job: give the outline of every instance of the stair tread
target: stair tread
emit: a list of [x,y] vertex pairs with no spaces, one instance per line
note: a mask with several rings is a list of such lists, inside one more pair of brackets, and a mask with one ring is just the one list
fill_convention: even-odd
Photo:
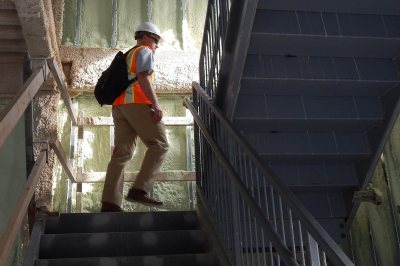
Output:
[[395,62],[390,58],[345,57],[329,56],[298,56],[272,55],[268,54],[264,55],[252,54],[247,54],[243,77],[284,79],[325,80],[336,80],[337,82],[348,81],[374,81],[378,80],[385,81],[399,81],[400,79],[398,75]]
[[45,233],[63,233],[80,232],[82,233],[115,231],[113,232],[125,231],[156,230],[160,231],[165,230],[181,230],[198,229],[198,220],[195,212],[185,211],[172,211],[170,212],[135,212],[113,213],[92,213],[70,214],[61,214],[58,221],[52,221],[46,228]]
[[196,254],[188,254],[166,255],[138,256],[112,257],[102,257],[78,258],[46,259],[48,260],[40,259],[35,261],[35,266],[62,266],[66,265],[79,266],[97,266],[102,265],[106,266],[115,265],[130,265],[153,266],[189,266],[187,265],[196,266],[215,266],[219,265],[214,253],[198,253]]
[[306,2],[299,1],[295,0],[282,0],[278,1],[260,0],[257,7],[259,9],[287,10],[308,11],[312,11],[319,12],[323,11],[328,12],[337,12],[350,13],[365,14],[400,15],[400,7],[397,0],[392,0],[382,1],[378,2],[373,0],[355,0],[351,1],[341,0],[334,1],[326,0],[310,0]]
[[245,129],[251,131],[263,131],[267,132],[286,131],[301,131],[305,130],[326,131],[363,131],[369,129],[378,123],[382,122],[382,119],[375,118],[349,119],[317,119],[285,118],[266,118],[244,117],[235,117],[234,122],[238,129]]
[[368,37],[333,36],[294,34],[259,33],[252,33],[248,53],[277,55],[288,54],[302,56],[319,56],[352,57],[391,58],[397,55],[400,50],[400,38]]
[[350,79],[316,78],[301,78],[273,77],[258,77],[244,76],[241,81],[241,95],[248,94],[288,95],[317,96],[379,96],[388,91],[388,89],[399,86],[400,84],[399,80],[395,79],[391,80],[368,80]]
[[177,231],[159,231],[125,232],[84,233],[58,234],[48,234],[42,235],[40,243],[40,258],[45,258],[92,257],[101,254],[105,256],[147,255],[162,254],[197,253],[201,253],[205,252],[209,249],[206,237],[203,231],[199,230],[181,230]]

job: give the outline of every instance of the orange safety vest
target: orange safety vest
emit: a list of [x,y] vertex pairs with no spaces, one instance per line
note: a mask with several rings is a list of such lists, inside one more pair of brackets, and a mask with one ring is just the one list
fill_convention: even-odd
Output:
[[[152,103],[144,93],[138,81],[135,81],[127,87],[127,88],[121,95],[117,97],[112,106],[116,106],[124,104],[146,104],[151,105]],[[132,49],[128,54],[126,59],[128,67],[128,74],[130,80],[136,77],[136,56],[139,51],[146,48],[146,46],[139,46]],[[154,78],[154,71],[151,75],[151,80],[155,79]]]

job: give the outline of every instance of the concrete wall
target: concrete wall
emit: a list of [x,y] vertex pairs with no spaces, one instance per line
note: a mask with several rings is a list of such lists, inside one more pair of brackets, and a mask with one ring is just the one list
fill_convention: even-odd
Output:
[[[83,173],[98,172],[106,172],[107,167],[111,154],[113,128],[108,126],[84,127],[84,133],[82,146],[83,168]],[[172,176],[176,173],[177,179],[180,175],[181,171],[191,170],[187,168],[190,161],[194,159],[187,154],[186,144],[187,132],[186,126],[167,126],[166,132],[170,147],[160,171],[173,171]],[[190,182],[186,181],[170,181],[166,182],[157,182],[155,185],[154,194],[164,201],[165,208],[169,210],[185,210],[190,209],[189,196]],[[101,195],[103,187],[103,183],[84,183],[83,187],[82,210],[85,212],[98,212],[101,204]],[[60,166],[57,163],[54,171],[53,210],[64,212],[66,211],[66,177]],[[92,94],[75,97],[76,104],[83,116],[104,116],[111,117],[111,110],[110,105],[100,108]],[[181,104],[185,95],[176,95],[168,94],[159,96],[160,103],[164,111],[164,116],[169,117],[186,117],[186,108]],[[61,105],[59,113],[59,138],[62,142],[64,148],[69,154],[70,138],[70,121],[67,116],[65,108]],[[146,149],[143,143],[139,140],[133,157],[126,167],[124,172],[134,172],[139,170]],[[137,204],[133,204],[124,201],[123,206],[125,210],[138,211],[148,210],[149,209]],[[125,183],[125,193],[129,189],[130,183]],[[75,167],[78,164],[77,157],[75,153],[74,160]],[[75,131],[75,140],[77,136]]]
[[[22,191],[27,179],[26,168],[25,129],[24,118],[22,118],[11,133],[4,144],[0,148],[0,229],[0,236],[8,223],[8,219],[15,207],[18,197]],[[23,256],[20,245],[23,234],[23,231],[21,227],[21,232],[17,237],[15,246],[12,251],[11,255],[9,259],[10,265],[19,265],[22,261]],[[0,99],[0,111],[4,108],[9,101],[5,99]]]
[[191,92],[191,82],[198,79],[198,64],[207,4],[207,0],[173,0],[168,1],[154,0],[118,0],[113,8],[112,1],[106,0],[95,1],[91,0],[65,0],[64,4],[63,19],[61,56],[64,63],[72,66],[67,78],[70,82],[70,87],[77,90],[81,89],[92,90],[100,74],[108,66],[118,49],[125,51],[137,43],[134,39],[134,31],[141,22],[151,20],[159,26],[163,37],[155,56],[156,70],[156,77],[155,86],[158,92]]
[[[191,81],[197,80],[199,50],[201,45],[207,1],[191,0],[117,0],[116,6],[112,7],[112,1],[104,0],[65,0],[62,33],[62,61],[70,66],[68,78],[70,89],[76,92],[83,91],[91,91],[101,71],[106,68],[118,49],[126,50],[134,44],[133,33],[135,29],[142,21],[151,20],[160,26],[163,33],[164,40],[156,54],[156,86],[158,92],[190,92]],[[398,122],[385,149],[382,160],[377,169],[371,185],[381,190],[384,195],[382,204],[377,206],[371,203],[362,203],[351,230],[351,236],[353,249],[349,248],[349,254],[356,261],[356,265],[400,265],[398,233],[395,229],[400,227],[400,164],[399,160],[400,148],[400,122]],[[86,140],[89,154],[85,161],[86,170],[104,171],[109,157],[107,151],[110,144],[108,129],[87,129],[84,133],[88,136]],[[187,188],[179,186],[169,188],[160,183],[156,186],[155,193],[176,208],[184,208],[188,206],[177,206],[181,196],[187,194]],[[85,211],[98,211],[102,184],[84,186],[83,206]],[[87,112],[93,115],[109,115],[107,108],[99,110],[94,103],[87,102],[87,99],[81,98],[79,102],[83,103]],[[131,172],[138,167],[139,156],[127,167]],[[65,177],[61,174],[59,178],[63,180],[56,190],[64,191]],[[54,206],[65,206],[63,191],[62,199],[56,199]],[[179,168],[185,164],[180,156],[173,166]],[[64,132],[68,132],[68,121],[61,118]],[[123,208],[133,211],[134,206],[124,202]],[[104,143],[104,147],[94,147],[95,143]],[[179,130],[170,135],[178,136],[181,134]],[[179,101],[167,101],[179,106]],[[61,138],[70,139],[64,134],[60,134]],[[139,144],[138,153],[143,153]],[[178,140],[174,147],[181,145]]]
[[67,46],[76,46],[88,48],[126,48],[130,46],[135,42],[134,37],[135,30],[140,23],[144,21],[152,21],[159,26],[164,38],[164,44],[184,49],[191,49],[193,46],[197,48],[201,48],[202,30],[204,25],[205,13],[208,1],[202,0],[117,0],[113,7],[113,1],[107,0],[64,0],[63,38],[62,43]]
[[370,184],[370,188],[373,188],[382,193],[382,204],[378,205],[369,202],[365,202],[361,204],[350,231],[351,242],[353,249],[349,253],[354,259],[357,265],[369,266],[376,265],[400,265],[400,244],[399,240],[400,234],[400,158],[400,120],[398,120],[395,125],[393,130],[386,145],[380,161],[375,171],[374,176]]

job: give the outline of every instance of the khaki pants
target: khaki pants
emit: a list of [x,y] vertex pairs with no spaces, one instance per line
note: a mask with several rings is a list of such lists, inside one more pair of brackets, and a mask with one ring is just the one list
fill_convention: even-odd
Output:
[[115,128],[115,147],[110,161],[108,165],[103,192],[102,201],[113,203],[119,206],[121,205],[123,193],[123,174],[125,165],[131,160],[136,145],[137,135],[143,142],[147,148],[141,167],[133,187],[149,192],[153,188],[153,183],[152,179],[154,172],[158,171],[160,167],[168,149],[168,144],[165,132],[165,126],[162,122],[156,123],[152,121],[152,115],[150,107],[144,104],[126,104],[113,107],[112,112]]

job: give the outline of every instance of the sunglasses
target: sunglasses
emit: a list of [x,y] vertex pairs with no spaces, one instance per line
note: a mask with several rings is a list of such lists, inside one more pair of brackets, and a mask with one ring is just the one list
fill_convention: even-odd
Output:
[[153,40],[156,45],[158,45],[160,39],[159,38],[155,36],[150,34],[146,34],[147,36]]

